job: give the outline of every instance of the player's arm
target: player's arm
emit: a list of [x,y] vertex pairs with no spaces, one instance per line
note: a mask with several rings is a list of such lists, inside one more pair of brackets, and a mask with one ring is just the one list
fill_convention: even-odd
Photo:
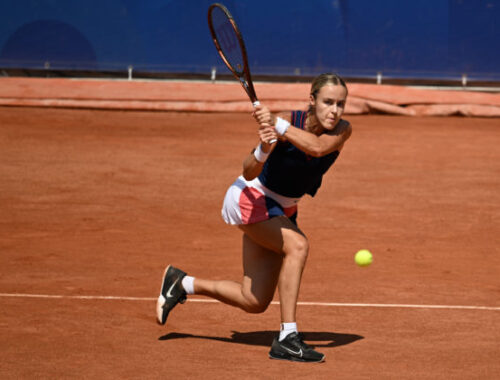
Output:
[[252,115],[259,125],[258,133],[260,141],[259,143],[245,159],[243,163],[243,175],[246,180],[251,180],[257,177],[261,172],[264,164],[268,156],[271,152],[275,145],[275,143],[271,143],[271,141],[275,141],[277,138],[276,132],[273,126],[273,119],[272,115],[267,107],[261,104],[256,106]]
[[288,127],[282,137],[307,154],[314,157],[320,157],[342,148],[344,144],[349,138],[352,132],[352,128],[349,122],[342,119],[333,130],[318,136],[312,133],[293,126]]
[[[352,132],[351,124],[345,120],[341,120],[334,130],[328,132],[318,136],[313,133],[304,130],[290,125],[290,113],[281,113],[274,115],[265,107],[260,107],[254,112],[254,116],[258,122],[265,122],[274,125],[281,139],[287,140],[310,156],[316,157],[320,157],[342,148],[344,144],[350,136]],[[284,134],[280,133],[279,123],[285,124]]]
[[272,115],[268,108],[264,104],[259,104],[253,111],[252,115],[259,125],[259,143],[245,159],[243,162],[243,176],[248,182],[257,177],[258,177],[269,155],[273,150],[275,143],[271,143],[271,141],[275,141],[277,138],[276,132],[273,126],[273,120]]
[[246,180],[251,180],[257,177],[261,172],[267,158],[271,152],[275,144],[269,142],[277,138],[276,133],[273,127],[267,124],[259,125],[259,132],[260,142],[245,159],[243,163],[243,175]]

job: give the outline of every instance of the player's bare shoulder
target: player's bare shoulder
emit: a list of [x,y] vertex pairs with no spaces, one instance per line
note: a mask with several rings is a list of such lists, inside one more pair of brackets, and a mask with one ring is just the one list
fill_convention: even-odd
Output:
[[342,119],[338,122],[338,123],[333,130],[326,132],[327,134],[332,135],[339,136],[343,135],[344,137],[344,141],[348,139],[352,133],[352,127],[349,121]]
[[335,149],[339,151],[343,149],[344,145],[352,134],[352,127],[350,123],[346,120],[341,119],[334,129],[325,133],[328,135],[334,137],[335,144]]

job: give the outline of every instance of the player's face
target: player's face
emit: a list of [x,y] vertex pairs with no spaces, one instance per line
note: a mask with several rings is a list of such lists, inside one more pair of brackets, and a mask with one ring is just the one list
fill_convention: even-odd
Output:
[[316,117],[318,121],[325,129],[332,130],[339,121],[344,111],[347,92],[344,86],[329,84],[324,86],[323,86],[317,94],[315,99],[311,94],[310,102],[315,109]]

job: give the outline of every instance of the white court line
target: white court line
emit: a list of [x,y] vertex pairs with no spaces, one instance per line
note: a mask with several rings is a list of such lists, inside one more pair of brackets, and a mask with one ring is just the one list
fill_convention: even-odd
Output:
[[[500,307],[491,306],[455,305],[429,305],[407,304],[385,304],[363,303],[340,303],[318,302],[298,302],[298,306],[311,306],[334,307],[354,307],[377,308],[399,308],[422,309],[449,309],[472,310],[481,310],[500,311]],[[148,297],[105,296],[68,295],[55,295],[33,294],[9,293],[0,293],[0,297],[36,298],[47,299],[67,299],[90,300],[111,300],[134,301],[156,301],[156,298]],[[209,299],[189,298],[187,302],[210,303],[220,303],[217,300]],[[274,305],[279,305],[279,302],[275,301],[270,303]]]

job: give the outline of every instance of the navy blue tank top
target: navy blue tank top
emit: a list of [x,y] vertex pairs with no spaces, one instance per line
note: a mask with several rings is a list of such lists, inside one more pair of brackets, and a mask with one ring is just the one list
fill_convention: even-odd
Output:
[[[258,178],[263,185],[269,189],[281,195],[295,198],[302,197],[305,193],[314,196],[321,185],[323,176],[337,158],[339,154],[338,150],[321,157],[313,157],[308,155],[289,142],[283,142],[279,141],[265,163],[262,171]],[[301,111],[292,111],[291,124],[297,128],[304,129],[307,112]]]

